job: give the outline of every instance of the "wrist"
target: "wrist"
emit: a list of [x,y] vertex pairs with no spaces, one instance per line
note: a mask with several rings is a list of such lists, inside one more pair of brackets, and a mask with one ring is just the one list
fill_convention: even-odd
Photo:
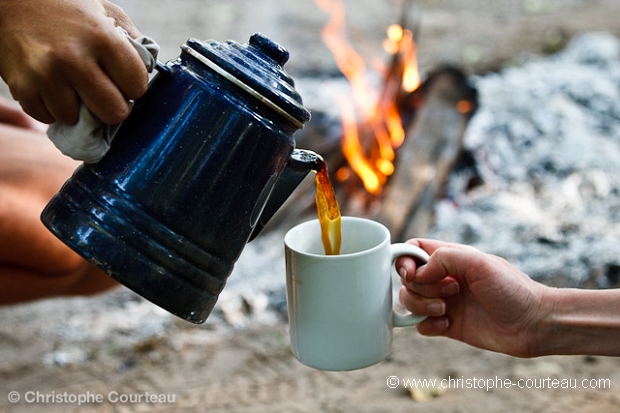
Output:
[[534,325],[532,331],[532,345],[530,349],[531,357],[550,355],[597,355],[620,356],[620,290],[593,290],[569,288],[557,288],[545,287],[543,297],[539,322]]

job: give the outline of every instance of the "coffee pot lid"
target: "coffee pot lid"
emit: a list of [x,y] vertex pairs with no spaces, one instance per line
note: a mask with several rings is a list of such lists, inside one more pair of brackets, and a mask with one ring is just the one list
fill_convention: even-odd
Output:
[[301,97],[295,88],[293,80],[283,67],[289,58],[289,52],[284,48],[264,35],[256,32],[250,39],[248,44],[243,45],[231,40],[221,42],[213,40],[201,41],[194,39],[190,39],[182,46],[182,50],[255,97],[265,104],[270,107],[300,128],[310,119],[310,113],[303,105]]

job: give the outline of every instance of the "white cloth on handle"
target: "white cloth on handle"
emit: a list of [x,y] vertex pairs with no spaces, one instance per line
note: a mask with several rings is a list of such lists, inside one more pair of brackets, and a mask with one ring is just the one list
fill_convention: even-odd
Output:
[[[48,137],[62,153],[74,159],[83,161],[87,163],[95,163],[102,159],[107,152],[114,136],[120,125],[107,125],[100,121],[83,103],[80,108],[78,123],[71,125],[65,125],[58,122],[51,124],[47,131]],[[143,36],[133,40],[123,28],[116,28],[125,35],[138,52],[149,73],[155,68],[160,46],[150,38]]]

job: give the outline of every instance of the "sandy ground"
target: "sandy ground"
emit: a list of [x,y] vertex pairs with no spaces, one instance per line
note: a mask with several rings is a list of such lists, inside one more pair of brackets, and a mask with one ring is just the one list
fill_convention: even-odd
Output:
[[[375,366],[352,372],[324,372],[305,367],[294,359],[289,348],[286,321],[278,318],[233,328],[217,315],[202,326],[194,326],[168,316],[123,290],[92,299],[51,300],[0,309],[0,411],[5,412],[206,412],[484,412],[611,412],[620,409],[620,359],[598,357],[548,357],[532,360],[523,360],[483,351],[446,339],[421,337],[412,329],[395,331],[392,356]],[[417,2],[421,10],[420,61],[423,69],[450,60],[478,73],[517,63],[525,56],[553,50],[577,32],[604,30],[620,36],[620,3],[615,0],[586,1],[566,0],[471,0],[429,0]],[[211,0],[125,0],[119,2],[144,32],[162,43],[162,61],[177,56],[179,45],[189,37],[246,40],[252,32],[261,31],[289,48],[292,58],[287,67],[293,76],[310,76],[318,73],[335,74],[335,65],[320,40],[319,32],[327,17],[310,1],[251,1],[219,2]],[[386,26],[398,19],[398,6],[386,0],[348,0],[350,35],[374,54]],[[404,380],[437,379],[437,387],[452,385],[450,389],[436,388],[433,392],[415,391],[413,398]],[[575,389],[548,388],[565,380]],[[86,398],[90,403],[79,405],[77,398]],[[148,396],[163,400],[145,400]]]
[[[164,331],[134,342],[119,337],[130,332],[111,329],[108,336],[81,340],[78,348],[71,346],[71,316],[61,319],[47,318],[59,331],[65,329],[66,334],[36,334],[38,319],[27,320],[27,310],[3,316],[4,324],[23,319],[24,325],[3,326],[0,335],[3,362],[0,366],[0,412],[141,412],[154,411],[177,412],[416,412],[611,412],[620,409],[620,396],[615,387],[620,379],[620,360],[596,357],[546,357],[529,361],[482,351],[447,339],[422,337],[412,329],[395,331],[393,354],[381,363],[365,369],[349,372],[325,372],[306,367],[293,358],[289,349],[286,323],[265,324],[238,331],[218,332],[177,323],[167,326]],[[435,389],[428,390],[421,383],[413,397],[409,387],[413,380],[435,380]],[[579,387],[592,386],[612,388],[553,388],[553,379]],[[40,402],[35,398],[50,397],[68,397],[69,402]],[[101,397],[81,406],[69,397]],[[150,402],[125,400],[149,395],[159,400]],[[17,394],[22,398],[12,405],[6,399]],[[78,304],[88,313],[88,301],[82,301]],[[91,318],[94,323],[101,322],[100,315]],[[78,307],[77,302],[68,305]]]

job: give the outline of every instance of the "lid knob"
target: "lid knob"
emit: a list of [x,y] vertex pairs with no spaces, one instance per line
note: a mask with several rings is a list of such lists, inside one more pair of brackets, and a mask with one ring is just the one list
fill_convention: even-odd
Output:
[[288,51],[283,47],[269,38],[264,35],[260,33],[256,33],[251,36],[249,41],[249,45],[254,47],[260,50],[264,54],[272,59],[282,66],[288,61],[290,55]]

